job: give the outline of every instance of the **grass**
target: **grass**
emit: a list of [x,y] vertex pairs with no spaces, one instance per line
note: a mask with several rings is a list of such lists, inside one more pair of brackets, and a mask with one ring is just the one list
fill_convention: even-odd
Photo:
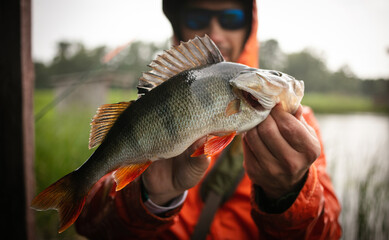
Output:
[[137,98],[137,94],[135,90],[117,89],[111,89],[108,94],[108,103],[114,103],[123,101],[127,101],[132,100]]
[[379,106],[375,105],[373,101],[369,98],[361,96],[355,96],[336,94],[310,93],[304,95],[302,102],[302,104],[310,106],[316,113],[345,113],[366,112],[385,113],[389,113],[389,109],[388,106]]
[[[367,177],[355,180],[347,191],[351,194],[351,190],[356,190],[357,195],[353,198],[347,195],[344,197],[343,202],[342,216],[343,228],[344,233],[348,232],[349,233],[355,231],[354,239],[388,239],[389,235],[389,217],[387,209],[387,200],[389,196],[388,175],[378,180],[376,177],[382,169],[377,165],[371,165],[368,170]],[[351,212],[348,205],[353,203],[357,202],[357,212]],[[351,220],[346,218],[349,215],[354,215],[356,218]],[[350,239],[350,236],[343,236],[344,239]],[[353,227],[356,229],[347,229]],[[373,157],[371,160],[374,161]]]
[[[38,190],[42,190],[49,183],[55,180],[60,176],[73,170],[85,161],[92,151],[88,149],[88,145],[90,126],[90,122],[96,110],[97,109],[80,109],[80,107],[75,107],[70,110],[60,111],[55,108],[48,111],[40,120],[35,123],[36,151],[36,171]],[[44,107],[54,99],[54,93],[49,90],[40,90],[35,91],[34,104],[35,114],[39,113]],[[109,92],[107,102],[110,103],[134,99],[136,96],[133,91],[115,90]]]
[[[35,124],[35,162],[36,192],[38,193],[61,177],[79,167],[91,154],[95,150],[89,150],[88,145],[90,126],[90,121],[97,109],[82,109],[79,107],[75,107],[70,110],[60,111],[56,108],[50,110],[41,118]],[[58,215],[56,211],[48,212],[36,212],[37,228],[37,234],[39,239],[75,239],[77,236],[73,227],[61,234],[57,235],[58,223]],[[49,103],[54,99],[54,93],[50,90],[36,90],[34,98],[34,104],[35,114],[37,114]],[[111,103],[135,99],[136,95],[134,91],[118,90],[109,91],[107,103]]]
[[[52,109],[38,121],[35,124],[35,163],[36,191],[37,193],[66,174],[72,171],[85,161],[90,153],[87,146],[88,142],[89,121],[91,116],[80,111],[71,114],[63,112],[64,113],[57,112],[56,109]],[[36,212],[36,216],[37,228],[36,230],[38,239],[76,239],[77,236],[73,227],[62,234],[57,235],[58,225],[58,214],[54,211],[48,212]],[[35,115],[54,98],[54,92],[46,90],[42,91],[35,91],[34,103]]]

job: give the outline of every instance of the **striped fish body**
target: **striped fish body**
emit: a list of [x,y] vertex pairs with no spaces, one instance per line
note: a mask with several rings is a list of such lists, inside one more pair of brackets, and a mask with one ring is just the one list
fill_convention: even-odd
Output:
[[76,220],[82,209],[87,195],[92,186],[107,173],[112,172],[117,185],[116,190],[120,190],[138,176],[154,161],[178,156],[197,140],[208,135],[206,143],[191,156],[205,154],[211,157],[217,154],[232,141],[235,135],[250,129],[264,120],[277,103],[281,103],[287,111],[294,112],[300,103],[303,93],[303,83],[285,74],[274,71],[255,69],[240,64],[225,62],[219,51],[212,41],[207,36],[189,41],[167,51],[149,65],[154,69],[142,75],[138,88],[141,96],[135,101],[104,105],[100,107],[91,124],[90,148],[101,144],[84,164],[44,190],[32,201],[32,207],[38,210],[58,209],[60,217],[60,232],[64,231]]

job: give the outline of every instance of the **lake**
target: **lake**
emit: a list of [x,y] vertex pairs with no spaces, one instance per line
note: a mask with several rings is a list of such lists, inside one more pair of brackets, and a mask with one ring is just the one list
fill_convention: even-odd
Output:
[[337,195],[342,205],[342,212],[340,218],[343,230],[343,239],[389,239],[389,116],[372,114],[331,115],[326,114],[324,115],[317,115],[322,134],[323,141],[328,164],[327,168],[332,178]]

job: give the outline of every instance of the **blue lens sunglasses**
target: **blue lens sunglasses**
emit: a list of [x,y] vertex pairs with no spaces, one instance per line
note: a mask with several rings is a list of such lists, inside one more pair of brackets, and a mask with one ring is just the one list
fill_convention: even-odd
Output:
[[246,17],[244,11],[241,9],[232,9],[216,10],[212,10],[196,8],[187,9],[183,11],[181,17],[186,27],[193,30],[200,30],[206,28],[209,24],[212,17],[216,16],[220,25],[223,29],[230,30],[235,30],[243,28],[246,24]]

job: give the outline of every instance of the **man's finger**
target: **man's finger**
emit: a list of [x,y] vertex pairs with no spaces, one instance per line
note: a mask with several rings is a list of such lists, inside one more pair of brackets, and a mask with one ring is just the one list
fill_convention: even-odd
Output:
[[265,145],[276,159],[283,161],[287,159],[292,157],[297,152],[293,148],[284,138],[280,132],[273,116],[269,115],[267,119],[260,124],[257,128],[259,137],[260,137]]
[[251,139],[250,135],[252,136],[256,134],[251,135],[247,133],[243,139],[243,148],[245,156],[244,157],[244,164],[246,171],[249,175],[253,181],[257,180],[256,184],[261,185],[261,179],[265,178],[269,178],[269,179],[273,176],[277,176],[282,172],[282,168],[280,166],[280,162],[273,156],[265,145],[260,138],[255,138],[254,141],[248,139]]
[[246,133],[243,138],[244,141],[243,144],[247,149],[252,154],[255,159],[259,159],[261,163],[264,159],[274,159],[274,157],[269,150],[265,145],[262,140],[259,136],[257,129],[257,126]]
[[297,119],[296,117],[280,108],[278,106],[272,110],[271,115],[276,123],[279,131],[283,138],[297,151],[301,153],[306,154],[311,158],[315,158],[316,159],[315,155],[320,152],[320,145],[317,138],[315,134],[311,132],[307,126],[301,121],[305,121],[301,115],[301,120]]
[[296,118],[300,120],[302,118],[303,110],[301,103],[298,108],[294,114],[293,114]]

